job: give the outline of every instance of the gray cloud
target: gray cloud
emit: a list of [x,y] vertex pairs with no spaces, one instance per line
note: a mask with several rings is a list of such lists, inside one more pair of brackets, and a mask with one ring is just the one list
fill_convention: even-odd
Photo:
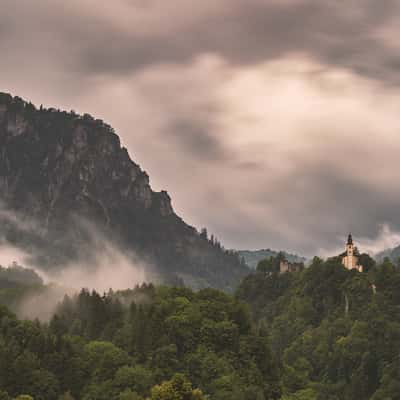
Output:
[[[216,53],[235,64],[249,64],[279,57],[290,52],[304,52],[328,64],[345,67],[374,78],[398,82],[398,57],[378,32],[392,22],[399,11],[399,3],[393,0],[374,1],[354,0],[343,2],[320,2],[313,0],[278,1],[274,0],[232,0],[205,1],[200,5],[189,5],[181,0],[153,1],[144,6],[141,2],[118,0],[101,10],[93,0],[78,1],[74,0],[62,5],[46,0],[31,2],[24,0],[1,0],[2,12],[0,24],[3,28],[3,44],[11,53],[23,51],[29,54],[40,52],[43,56],[43,45],[48,46],[48,51],[67,60],[78,75],[107,74],[128,74],[137,69],[160,63],[189,61],[201,53]],[[13,49],[15,42],[19,46]],[[394,37],[399,30],[393,32]]]
[[198,158],[206,162],[211,162],[214,160],[221,161],[229,157],[229,152],[224,145],[213,133],[214,128],[205,121],[201,121],[185,120],[178,117],[176,122],[173,123],[168,130],[168,131],[175,139],[183,152],[188,154],[193,157]]
[[[189,26],[178,24],[176,28],[168,26],[162,27],[150,25],[145,35],[130,31],[108,32],[106,42],[112,46],[99,46],[98,39],[103,40],[102,35],[95,34],[82,51],[81,58],[87,69],[91,72],[95,70],[106,73],[125,73],[150,64],[165,62],[183,62],[191,59],[200,53],[216,53],[235,64],[248,64],[275,58],[294,51],[307,53],[327,63],[344,67],[377,79],[398,81],[397,70],[398,58],[374,32],[385,25],[399,11],[397,2],[389,1],[377,2],[372,0],[368,1],[332,2],[318,2],[310,0],[287,2],[265,1],[225,1],[221,0],[217,9],[200,17]],[[174,2],[162,6],[155,2],[154,9],[168,13],[169,8],[173,10]],[[186,19],[187,15],[179,13],[169,18]]]
[[207,226],[229,247],[277,247],[311,254],[335,249],[349,230],[369,243],[379,235],[382,224],[388,224],[395,233],[400,227],[397,156],[400,149],[398,111],[400,105],[399,82],[399,2],[392,0],[357,0],[324,2],[312,0],[222,0],[193,3],[186,0],[152,1],[117,0],[100,8],[95,0],[71,0],[62,4],[49,0],[0,0],[0,52],[0,87],[37,103],[94,114],[112,124],[121,136],[132,157],[148,171],[156,189],[169,189],[177,212],[197,226]]

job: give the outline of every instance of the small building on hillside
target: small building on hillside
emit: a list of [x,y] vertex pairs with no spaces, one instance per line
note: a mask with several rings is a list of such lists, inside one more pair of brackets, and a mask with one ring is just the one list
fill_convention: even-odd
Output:
[[353,241],[352,236],[353,235],[349,234],[348,239],[346,246],[345,252],[341,254],[342,260],[342,264],[343,264],[345,268],[350,269],[348,270],[356,269],[360,272],[363,272],[363,266],[360,264],[359,259],[360,254],[358,250],[354,245]]
[[280,274],[282,274],[286,272],[298,272],[304,269],[304,264],[302,263],[289,262],[286,258],[280,260],[279,269]]

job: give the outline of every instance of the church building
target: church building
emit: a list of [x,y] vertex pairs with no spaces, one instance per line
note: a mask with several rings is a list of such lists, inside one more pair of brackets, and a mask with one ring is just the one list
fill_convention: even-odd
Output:
[[352,269],[356,269],[360,272],[364,271],[363,270],[363,266],[359,264],[359,257],[360,255],[358,249],[354,246],[352,236],[353,235],[349,234],[345,252],[341,255],[342,257],[342,263],[345,267],[346,268],[350,270]]

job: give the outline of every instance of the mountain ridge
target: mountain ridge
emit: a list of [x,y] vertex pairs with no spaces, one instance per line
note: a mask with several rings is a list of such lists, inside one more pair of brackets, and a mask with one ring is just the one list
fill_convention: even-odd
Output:
[[306,262],[307,260],[306,258],[298,255],[289,253],[285,251],[277,251],[267,248],[269,249],[249,250],[239,250],[237,251],[240,257],[243,257],[247,266],[252,269],[256,269],[259,262],[264,259],[271,257],[276,257],[282,252],[286,259],[290,262]]
[[375,254],[374,257],[377,261],[383,261],[385,257],[387,257],[393,262],[397,263],[400,257],[400,245],[394,247],[385,249]]

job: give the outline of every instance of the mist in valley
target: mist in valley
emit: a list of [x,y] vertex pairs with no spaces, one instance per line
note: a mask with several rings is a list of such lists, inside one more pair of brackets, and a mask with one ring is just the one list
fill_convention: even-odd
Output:
[[[130,289],[145,282],[157,280],[156,268],[138,257],[134,252],[123,249],[112,242],[92,224],[84,220],[80,220],[80,227],[89,239],[88,243],[82,244],[82,256],[62,266],[47,267],[43,268],[34,262],[37,258],[33,249],[26,250],[8,242],[3,234],[0,240],[0,266],[12,268],[18,266],[35,271],[43,281],[44,286],[32,288],[24,293],[14,310],[20,318],[49,320],[65,295],[72,297],[83,289],[93,290],[101,294],[108,292],[110,289],[114,291]],[[36,229],[39,230],[37,222],[23,219],[18,215],[2,208],[0,212],[0,218],[21,232],[26,233]]]

